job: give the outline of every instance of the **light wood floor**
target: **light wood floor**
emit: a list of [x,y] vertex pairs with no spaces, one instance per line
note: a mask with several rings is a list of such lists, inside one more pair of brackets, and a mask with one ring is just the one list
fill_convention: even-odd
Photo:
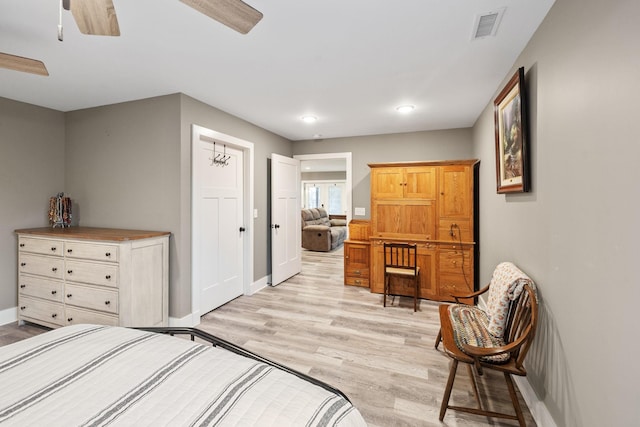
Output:
[[[275,287],[269,287],[252,296],[242,296],[204,316],[199,328],[329,383],[343,391],[359,409],[370,427],[412,426],[517,426],[516,422],[448,411],[443,424],[438,420],[439,408],[449,369],[449,359],[432,347],[439,328],[437,303],[421,300],[418,313],[413,313],[412,298],[397,298],[391,307],[383,308],[381,296],[366,289],[343,286],[343,252],[340,248],[330,253],[320,253],[303,250],[303,272]],[[479,384],[485,408],[513,413],[503,376],[486,371]],[[459,368],[451,400],[453,404],[473,405],[474,399],[466,368]],[[45,331],[34,325],[0,327],[0,345],[4,345]],[[524,402],[520,397],[528,427],[535,424]]]

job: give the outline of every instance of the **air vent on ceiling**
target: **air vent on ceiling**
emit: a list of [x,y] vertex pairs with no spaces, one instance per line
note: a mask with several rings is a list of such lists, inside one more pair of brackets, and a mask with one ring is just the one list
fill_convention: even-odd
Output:
[[477,39],[484,38],[490,36],[494,36],[496,33],[502,17],[505,10],[505,8],[496,10],[476,16],[475,22],[473,28],[472,39]]

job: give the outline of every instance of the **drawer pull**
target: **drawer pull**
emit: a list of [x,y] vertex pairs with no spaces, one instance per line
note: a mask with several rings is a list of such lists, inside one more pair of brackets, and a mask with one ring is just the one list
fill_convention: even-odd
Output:
[[57,248],[55,247],[51,247],[51,251],[54,252],[55,252]]
[[22,289],[23,289],[27,286],[25,284],[21,284],[20,287]]
[[20,243],[19,246],[19,247],[23,248],[21,247],[25,247],[25,244],[24,243]]
[[51,293],[52,295],[56,295],[57,293],[57,291],[56,290],[52,290]]
[[111,253],[110,252],[106,252],[105,255],[106,257],[110,257],[111,255]]
[[26,264],[27,263],[23,262],[20,264],[22,267],[26,266]]
[[55,267],[53,267],[52,270],[52,272],[57,272],[57,268]]
[[21,310],[25,310],[26,308],[26,306],[21,306],[20,308]]
[[355,282],[354,283],[358,285],[362,283],[361,280],[357,279],[353,281]]
[[67,249],[67,253],[71,254],[73,251],[72,249]]
[[360,270],[356,270],[355,269],[354,274],[359,275],[361,275],[361,271]]
[[52,318],[56,318],[57,316],[57,315],[55,312],[53,315],[52,313]]
[[70,316],[67,320],[68,322],[72,322],[73,320],[72,316],[71,318]]
[[108,280],[112,279],[111,278],[111,275],[107,275],[104,277]]
[[66,298],[71,298],[72,296],[72,294],[70,293],[66,295],[68,297]]
[[108,300],[106,300],[105,303],[105,305],[110,305],[110,301]]
[[72,274],[73,272],[73,270],[67,270],[68,275],[69,274]]

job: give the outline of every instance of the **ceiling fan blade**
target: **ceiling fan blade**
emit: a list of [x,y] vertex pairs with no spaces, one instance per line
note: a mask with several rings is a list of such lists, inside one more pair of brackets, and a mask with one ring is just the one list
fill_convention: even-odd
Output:
[[46,76],[50,76],[43,62],[38,60],[18,56],[4,53],[0,53],[0,67],[12,70]]
[[72,13],[81,33],[91,35],[120,36],[120,32],[117,18],[114,6],[112,0],[73,0],[70,5]]
[[262,18],[263,14],[247,4],[240,0],[179,0],[198,11],[231,28],[243,34],[247,34]]

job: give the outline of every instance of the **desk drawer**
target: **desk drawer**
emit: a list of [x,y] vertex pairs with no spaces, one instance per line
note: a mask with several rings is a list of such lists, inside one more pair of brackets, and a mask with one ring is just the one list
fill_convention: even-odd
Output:
[[349,277],[369,278],[369,268],[365,268],[359,267],[348,266],[345,271],[345,275]]
[[345,285],[364,287],[369,287],[369,278],[353,277],[346,276],[345,279]]

